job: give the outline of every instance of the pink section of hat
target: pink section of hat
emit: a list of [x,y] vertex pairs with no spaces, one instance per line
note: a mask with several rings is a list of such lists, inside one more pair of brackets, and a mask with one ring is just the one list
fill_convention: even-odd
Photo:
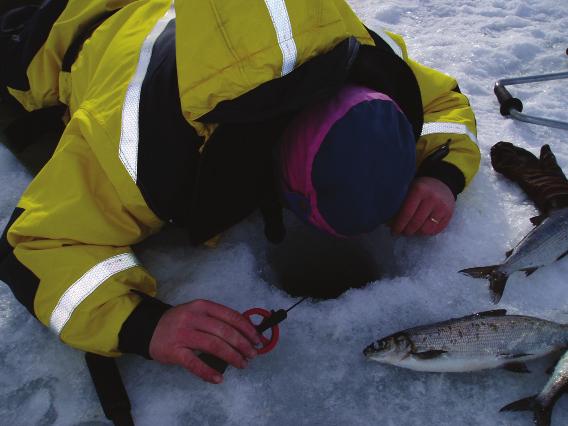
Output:
[[326,136],[335,123],[343,117],[355,106],[365,101],[382,100],[392,102],[398,110],[402,112],[399,106],[387,95],[362,86],[346,85],[333,97],[316,103],[303,110],[290,124],[283,135],[283,142],[280,147],[280,155],[282,175],[284,190],[300,194],[308,200],[310,205],[310,215],[307,219],[314,225],[323,231],[342,238],[326,221],[317,208],[317,195],[312,182],[312,166],[315,158]]

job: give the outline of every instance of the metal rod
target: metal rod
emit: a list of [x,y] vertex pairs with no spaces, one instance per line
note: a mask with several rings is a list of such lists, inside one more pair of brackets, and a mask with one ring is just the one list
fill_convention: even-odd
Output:
[[559,73],[545,74],[529,76],[513,78],[503,79],[497,81],[497,83],[504,86],[511,85],[524,84],[534,82],[541,82],[546,81],[563,79],[568,78],[568,72],[563,72]]
[[521,100],[513,97],[507,89],[506,85],[516,85],[530,83],[564,79],[568,79],[568,72],[555,73],[529,76],[524,77],[510,78],[498,80],[495,85],[494,91],[500,104],[500,111],[503,116],[510,117],[519,121],[561,129],[568,130],[568,122],[555,120],[521,113],[523,110],[523,105]]
[[288,312],[294,308],[307,299],[307,297],[305,297],[303,298],[292,306],[285,311]]
[[555,120],[524,114],[512,108],[509,110],[511,118],[524,122],[551,127],[566,130],[568,130],[568,122],[566,122]]

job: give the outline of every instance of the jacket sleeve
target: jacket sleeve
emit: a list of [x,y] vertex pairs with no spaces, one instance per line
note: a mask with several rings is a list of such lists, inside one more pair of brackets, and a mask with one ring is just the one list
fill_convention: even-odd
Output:
[[[461,192],[471,181],[478,170],[480,161],[480,153],[477,143],[477,133],[475,116],[466,96],[460,92],[457,81],[449,75],[425,66],[407,57],[405,44],[401,37],[394,34],[389,33],[403,49],[405,59],[416,77],[420,88],[424,112],[424,124],[422,134],[417,144],[418,175],[438,178],[448,185],[455,195]],[[426,159],[436,157],[435,153],[446,144],[448,151],[447,155],[434,161],[426,161]]]
[[156,281],[140,264],[129,246],[140,241],[160,227],[158,222],[146,223],[127,209],[89,146],[72,119],[65,132],[54,155],[25,191],[0,243],[0,279],[7,283],[18,300],[42,323],[50,328],[65,343],[75,348],[107,356],[116,356],[123,352],[134,352],[148,357],[148,344],[158,320],[168,306],[153,298],[156,292]]

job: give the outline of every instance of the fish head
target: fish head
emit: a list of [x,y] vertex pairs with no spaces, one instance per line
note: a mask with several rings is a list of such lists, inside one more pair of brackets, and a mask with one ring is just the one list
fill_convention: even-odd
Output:
[[376,341],[363,350],[363,354],[368,358],[377,361],[387,363],[394,363],[402,360],[408,357],[413,352],[413,344],[409,337],[403,333],[398,333]]

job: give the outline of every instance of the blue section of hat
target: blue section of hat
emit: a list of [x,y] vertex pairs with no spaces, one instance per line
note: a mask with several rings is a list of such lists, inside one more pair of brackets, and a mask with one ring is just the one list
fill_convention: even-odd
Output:
[[299,219],[300,218],[304,223],[312,225],[309,219],[311,212],[311,207],[308,198],[301,194],[296,192],[287,191],[283,191],[282,194],[286,207],[293,211]]
[[314,160],[312,172],[312,181],[317,194],[318,209],[329,225],[342,235],[355,235],[370,232],[393,217],[402,205],[416,171],[416,143],[410,122],[392,101],[374,100],[360,103],[351,108],[348,113],[335,123],[326,136]]

